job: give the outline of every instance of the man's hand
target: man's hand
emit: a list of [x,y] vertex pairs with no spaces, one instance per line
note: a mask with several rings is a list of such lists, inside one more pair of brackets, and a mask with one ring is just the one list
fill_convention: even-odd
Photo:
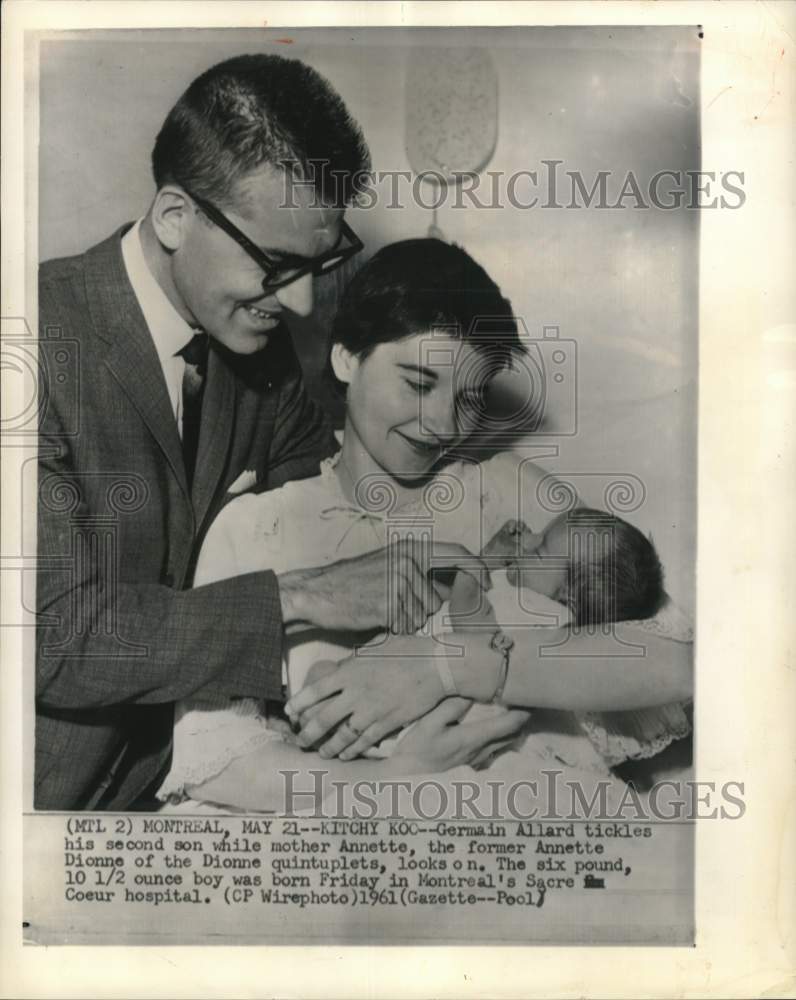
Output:
[[287,703],[286,710],[290,716],[300,721],[299,745],[308,748],[314,746],[334,727],[339,726],[334,734],[318,748],[321,756],[348,759],[358,756],[389,734],[429,712],[444,697],[444,689],[430,657],[442,654],[442,648],[431,640],[407,635],[374,648],[374,654],[354,655],[342,661],[337,670],[306,686]]
[[304,621],[316,626],[336,630],[361,630],[386,628],[395,633],[413,633],[423,625],[428,617],[436,612],[448,595],[448,588],[436,578],[429,576],[431,569],[459,569],[472,574],[485,589],[490,586],[488,570],[481,560],[461,545],[452,543],[434,543],[430,545],[422,541],[400,541],[357,558],[338,561],[326,567],[295,571],[279,575],[280,592],[284,622]]

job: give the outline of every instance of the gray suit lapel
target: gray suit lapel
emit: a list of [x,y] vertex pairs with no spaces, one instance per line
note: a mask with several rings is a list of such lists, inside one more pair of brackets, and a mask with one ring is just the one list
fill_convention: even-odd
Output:
[[157,352],[127,275],[121,252],[122,230],[87,254],[86,279],[89,306],[97,333],[108,345],[105,362],[138,411],[166,457],[186,496],[190,498],[178,431]]

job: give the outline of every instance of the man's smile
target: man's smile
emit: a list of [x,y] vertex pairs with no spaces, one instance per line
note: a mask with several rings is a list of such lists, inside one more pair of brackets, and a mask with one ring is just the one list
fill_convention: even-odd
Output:
[[251,320],[258,330],[264,331],[271,330],[279,324],[281,317],[281,310],[272,310],[266,309],[250,304],[242,303],[240,307],[246,315],[249,320]]

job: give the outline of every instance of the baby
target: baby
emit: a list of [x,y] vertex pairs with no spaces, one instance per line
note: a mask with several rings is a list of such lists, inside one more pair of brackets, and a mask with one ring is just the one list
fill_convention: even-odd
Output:
[[[484,555],[496,557],[506,569],[508,582],[514,586],[549,598],[569,609],[568,621],[579,626],[652,617],[659,610],[665,598],[662,567],[652,542],[637,529],[614,515],[590,508],[576,508],[562,514],[550,523],[543,533],[536,534],[522,521],[508,521],[484,548]],[[458,589],[464,588],[467,582],[462,579]]]
[[[633,526],[611,514],[589,508],[577,508],[556,517],[542,533],[534,533],[522,520],[509,520],[486,545],[482,553],[493,568],[491,590],[486,594],[472,574],[459,572],[452,581],[450,597],[427,627],[445,642],[455,645],[455,634],[497,628],[558,626],[568,623],[579,626],[652,617],[658,611],[665,598],[662,567],[652,542]],[[473,721],[507,711],[503,705],[473,704],[467,719]],[[396,747],[396,738],[392,736],[367,752],[367,756],[388,757]],[[323,661],[308,669],[306,684],[335,669],[334,662]]]

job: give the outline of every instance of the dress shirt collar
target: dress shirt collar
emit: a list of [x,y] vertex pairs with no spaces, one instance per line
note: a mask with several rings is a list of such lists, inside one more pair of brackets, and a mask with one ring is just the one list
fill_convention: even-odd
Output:
[[162,366],[188,344],[195,332],[178,313],[153,275],[145,259],[141,238],[141,219],[122,237],[122,253],[128,276],[150,332]]

